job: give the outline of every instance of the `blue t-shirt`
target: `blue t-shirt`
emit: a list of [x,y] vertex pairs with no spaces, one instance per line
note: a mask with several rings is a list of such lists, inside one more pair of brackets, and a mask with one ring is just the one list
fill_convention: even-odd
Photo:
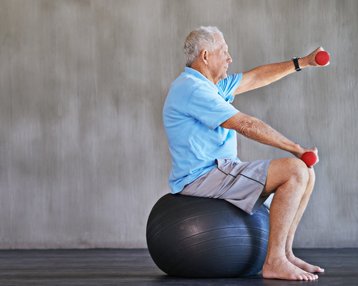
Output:
[[234,160],[237,159],[237,138],[235,130],[226,129],[220,126],[220,125],[239,111],[230,104],[234,98],[233,93],[237,88],[242,77],[242,73],[234,74],[222,80],[216,85],[195,69],[185,67],[185,71],[172,83],[163,108],[163,117],[164,127],[167,135],[172,162],[172,167],[169,179],[169,183],[172,193],[179,193],[185,186],[217,166],[215,160],[225,158]]

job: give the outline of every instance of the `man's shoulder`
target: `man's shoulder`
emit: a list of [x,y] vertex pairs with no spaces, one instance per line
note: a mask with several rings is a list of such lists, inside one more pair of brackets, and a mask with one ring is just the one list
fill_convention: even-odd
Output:
[[200,80],[189,74],[183,74],[179,76],[173,81],[173,82],[170,87],[168,95],[174,96],[178,95],[182,98],[186,96],[190,96],[192,93],[213,91],[212,87],[209,85],[204,81]]
[[222,95],[225,97],[229,95],[232,95],[238,87],[241,81],[243,75],[241,74],[243,73],[234,73],[236,74],[231,74],[217,83],[217,87],[218,87]]
[[183,72],[183,73],[178,76],[173,82],[171,86],[174,87],[179,87],[183,86],[190,87],[194,87],[199,86],[203,84],[203,81],[188,73]]

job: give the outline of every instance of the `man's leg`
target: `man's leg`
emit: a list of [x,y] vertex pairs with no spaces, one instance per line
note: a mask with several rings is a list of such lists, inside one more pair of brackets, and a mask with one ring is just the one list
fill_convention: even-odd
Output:
[[296,257],[293,253],[292,247],[296,231],[299,223],[307,206],[312,192],[314,187],[315,179],[315,173],[312,167],[309,171],[309,179],[307,187],[305,192],[300,203],[299,207],[289,231],[286,243],[286,256],[290,262],[304,270],[312,273],[317,272],[324,272],[324,269],[320,268],[319,266],[315,266],[308,263]]
[[267,256],[263,268],[263,277],[268,278],[292,280],[316,280],[318,276],[305,271],[291,263],[286,256],[286,245],[288,234],[300,205],[302,199],[306,190],[309,178],[309,174],[306,166],[301,160],[293,158],[286,158],[272,161],[269,167],[265,191],[265,196],[275,191],[275,195],[271,204],[270,211],[270,230]]

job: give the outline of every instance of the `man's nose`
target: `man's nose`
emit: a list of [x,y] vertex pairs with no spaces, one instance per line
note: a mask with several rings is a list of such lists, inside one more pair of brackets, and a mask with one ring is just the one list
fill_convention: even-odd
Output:
[[230,64],[232,63],[232,58],[230,54],[228,54],[227,62]]

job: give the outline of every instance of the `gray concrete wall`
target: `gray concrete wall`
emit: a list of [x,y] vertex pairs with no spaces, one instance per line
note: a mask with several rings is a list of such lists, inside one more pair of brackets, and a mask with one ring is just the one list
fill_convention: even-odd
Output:
[[[265,63],[287,60],[294,56],[302,56],[321,45],[332,53],[332,62],[330,68],[305,70],[270,86],[239,96],[233,103],[239,110],[259,117],[289,137],[306,146],[317,145],[320,151],[321,161],[317,168],[317,187],[297,234],[296,247],[358,247],[358,201],[356,177],[358,155],[356,150],[357,128],[358,22],[358,0],[317,1],[271,0],[210,1],[194,0],[181,1],[153,0],[104,1],[0,0],[0,248],[145,247],[145,224],[150,210],[157,199],[168,191],[167,183],[170,161],[161,119],[161,109],[170,83],[181,71],[184,65],[182,42],[189,31],[200,25],[217,25],[224,33],[234,60],[230,72],[243,71]],[[239,150],[242,159],[272,158],[283,157],[285,153],[240,137]]]

